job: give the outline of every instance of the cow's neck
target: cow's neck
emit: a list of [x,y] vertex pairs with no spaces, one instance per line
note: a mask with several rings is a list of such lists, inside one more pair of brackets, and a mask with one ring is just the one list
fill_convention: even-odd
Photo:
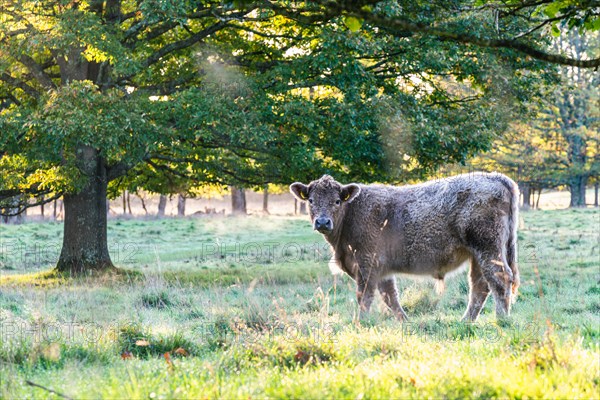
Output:
[[338,247],[339,240],[341,236],[341,234],[335,230],[331,232],[331,233],[323,235],[326,241],[335,249]]

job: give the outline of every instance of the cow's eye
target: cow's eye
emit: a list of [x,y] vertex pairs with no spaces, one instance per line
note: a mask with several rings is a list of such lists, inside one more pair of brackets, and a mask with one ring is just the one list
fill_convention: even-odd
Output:
[[335,201],[336,206],[337,205],[340,205],[341,201],[339,199]]
[[310,204],[313,204],[313,199],[311,198],[309,198],[308,201]]

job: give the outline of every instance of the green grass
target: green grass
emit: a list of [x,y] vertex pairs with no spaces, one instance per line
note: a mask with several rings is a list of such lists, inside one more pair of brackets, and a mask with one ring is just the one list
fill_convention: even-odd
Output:
[[320,236],[311,231],[308,220],[285,217],[141,220],[111,221],[108,235],[114,262],[126,272],[117,276],[70,278],[49,271],[52,265],[51,249],[60,249],[61,225],[48,223],[1,227],[0,280],[0,398],[57,398],[51,392],[25,384],[30,381],[75,398],[386,398],[426,397],[433,398],[598,398],[600,387],[600,212],[591,209],[525,212],[518,238],[522,286],[510,320],[496,324],[490,298],[477,324],[458,322],[465,309],[468,287],[464,273],[449,279],[444,295],[435,294],[432,282],[401,278],[402,300],[411,320],[402,325],[393,320],[379,299],[368,321],[359,326],[356,322],[355,284],[346,277],[332,277],[327,268],[328,255]]

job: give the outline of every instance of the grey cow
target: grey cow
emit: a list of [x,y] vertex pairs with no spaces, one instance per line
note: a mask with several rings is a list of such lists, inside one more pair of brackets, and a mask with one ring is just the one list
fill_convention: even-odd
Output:
[[508,316],[512,299],[516,294],[519,283],[517,259],[518,186],[509,177],[498,173],[471,173],[419,184],[398,187],[381,185],[340,184],[327,174],[307,185],[295,182],[289,188],[296,197],[309,203],[310,216],[314,229],[322,233],[334,252],[333,261],[357,282],[357,295],[361,317],[369,311],[376,289],[380,291],[384,301],[399,320],[407,319],[400,303],[394,274],[399,273],[434,277],[442,282],[445,275],[470,260],[469,282],[470,288],[468,307],[462,319],[472,321],[477,319],[490,291],[494,297],[497,317]]

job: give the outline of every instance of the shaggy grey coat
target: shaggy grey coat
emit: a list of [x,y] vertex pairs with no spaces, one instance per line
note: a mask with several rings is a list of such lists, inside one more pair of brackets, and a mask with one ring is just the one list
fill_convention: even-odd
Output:
[[297,182],[290,186],[291,192],[298,198],[309,202],[311,220],[315,229],[322,233],[334,250],[334,261],[358,283],[357,297],[362,315],[369,311],[376,288],[380,291],[384,301],[399,319],[407,318],[400,304],[394,273],[431,276],[443,282],[445,275],[470,261],[469,282],[470,286],[469,305],[462,319],[476,321],[490,291],[495,299],[497,317],[507,316],[510,310],[511,297],[515,296],[519,283],[517,256],[518,186],[509,177],[498,173],[471,173],[415,185],[397,187],[380,185],[342,185],[327,175],[306,185]]

